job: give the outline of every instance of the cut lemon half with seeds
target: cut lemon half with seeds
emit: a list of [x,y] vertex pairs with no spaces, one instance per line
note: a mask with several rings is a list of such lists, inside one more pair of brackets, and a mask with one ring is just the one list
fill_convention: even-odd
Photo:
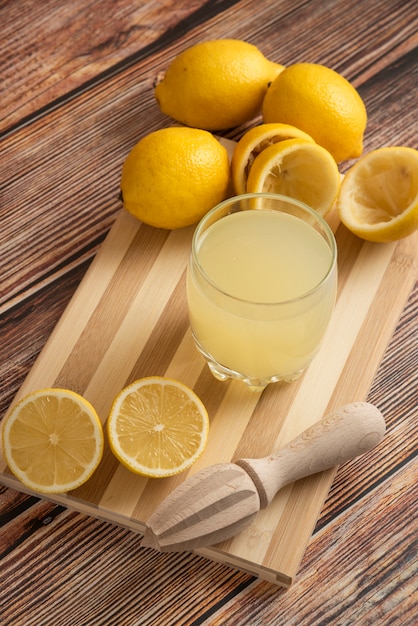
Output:
[[249,172],[256,156],[266,148],[281,141],[294,138],[300,138],[313,143],[315,142],[308,134],[292,125],[281,123],[266,123],[252,128],[245,133],[238,142],[233,153],[231,163],[231,172],[234,189],[237,194],[244,194],[247,190],[247,180]]
[[132,472],[154,478],[168,477],[179,473],[190,467],[201,455],[206,445],[209,428],[209,422],[207,412],[202,402],[192,390],[180,382],[162,377],[149,377],[134,382],[120,392],[113,403],[107,423],[107,431],[111,450],[120,462]]
[[337,207],[341,220],[349,230],[361,238],[375,242],[388,242],[403,238],[418,230],[418,151],[412,148],[400,146],[378,148],[362,157],[346,174],[342,184],[337,203]]
[[24,397],[12,410],[3,422],[3,450],[5,459],[12,473],[26,486],[36,491],[44,493],[55,493],[66,492],[78,487],[88,480],[99,464],[103,453],[103,432],[100,420],[95,410],[89,402],[76,393],[65,389],[52,388],[35,391]]
[[247,181],[247,192],[265,192],[281,194],[298,200],[306,204],[323,216],[329,212],[335,203],[340,187],[340,174],[335,160],[327,150],[319,145],[300,138],[295,138],[282,141],[263,150],[255,159],[250,169]]

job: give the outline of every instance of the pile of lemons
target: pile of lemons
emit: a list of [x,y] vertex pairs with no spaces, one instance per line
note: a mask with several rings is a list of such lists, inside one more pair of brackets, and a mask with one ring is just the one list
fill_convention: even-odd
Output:
[[[363,142],[367,121],[366,108],[358,92],[341,74],[323,65],[312,63],[296,63],[286,67],[267,59],[257,47],[241,40],[221,39],[198,43],[176,56],[155,86],[155,98],[162,112],[179,124],[151,132],[135,145],[124,162],[121,178],[121,196],[125,208],[140,220],[154,227],[176,229],[197,223],[210,209],[229,195],[263,191],[286,194],[305,202],[324,216],[335,206],[342,221],[357,236],[373,241],[392,241],[409,235],[418,228],[418,151],[404,146],[382,147],[363,156]],[[233,151],[231,163],[227,151],[213,133],[249,124],[261,113],[263,122],[245,131]],[[350,159],[358,159],[341,181],[339,164]]]

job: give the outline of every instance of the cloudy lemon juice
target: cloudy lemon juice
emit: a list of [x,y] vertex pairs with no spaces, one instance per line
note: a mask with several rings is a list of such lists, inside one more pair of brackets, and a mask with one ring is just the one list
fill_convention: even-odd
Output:
[[[216,377],[222,379],[230,377],[240,378],[252,387],[260,389],[269,383],[281,380],[291,381],[297,379],[316,353],[329,321],[335,301],[336,283],[335,242],[329,227],[314,211],[289,198],[268,195],[263,208],[250,209],[253,193],[226,201],[207,215],[198,226],[194,237],[187,281],[187,292],[190,321],[194,339]],[[258,203],[264,198],[257,197]]]

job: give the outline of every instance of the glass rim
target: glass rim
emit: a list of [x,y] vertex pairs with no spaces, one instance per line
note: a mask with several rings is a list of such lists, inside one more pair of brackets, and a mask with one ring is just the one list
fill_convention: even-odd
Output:
[[[297,199],[285,195],[268,192],[256,192],[234,195],[224,200],[208,211],[201,219],[197,225],[193,234],[191,249],[191,255],[193,262],[197,267],[200,273],[208,284],[219,293],[228,298],[235,301],[244,303],[248,306],[257,306],[274,307],[288,305],[304,300],[319,290],[322,285],[326,283],[332,274],[337,263],[337,246],[334,234],[327,221],[316,211],[305,203]],[[234,204],[242,200],[255,199],[262,198],[277,199],[295,205],[304,210],[316,219],[326,233],[331,252],[331,261],[327,271],[319,282],[308,291],[300,295],[290,299],[271,302],[257,301],[249,300],[235,296],[222,289],[207,275],[198,258],[197,251],[197,243],[202,231],[206,224],[213,216],[216,213],[226,206]],[[255,210],[265,210],[263,209],[252,209]]]

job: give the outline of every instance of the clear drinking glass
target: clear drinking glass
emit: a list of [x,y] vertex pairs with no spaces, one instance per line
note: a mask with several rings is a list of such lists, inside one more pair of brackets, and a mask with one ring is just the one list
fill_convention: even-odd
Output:
[[331,316],[335,301],[337,283],[336,242],[331,229],[324,219],[310,207],[290,197],[267,193],[256,193],[232,197],[212,209],[199,223],[194,233],[187,275],[187,296],[191,328],[196,346],[205,358],[214,376],[221,380],[232,378],[241,380],[255,390],[261,390],[270,383],[280,381],[290,382],[298,379],[318,350]]

